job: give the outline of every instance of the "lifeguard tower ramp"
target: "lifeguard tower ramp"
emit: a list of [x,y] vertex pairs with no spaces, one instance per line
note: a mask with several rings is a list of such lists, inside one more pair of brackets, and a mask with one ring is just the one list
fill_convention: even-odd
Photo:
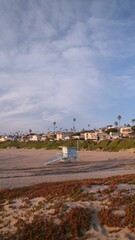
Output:
[[44,166],[45,165],[52,164],[52,163],[60,161],[62,158],[62,153],[57,153],[56,155],[49,158],[43,161]]
[[43,164],[46,165],[51,164],[57,162],[71,162],[76,161],[77,157],[77,151],[76,147],[62,147],[62,151],[61,153],[57,153],[55,156],[51,157],[50,158],[43,161]]

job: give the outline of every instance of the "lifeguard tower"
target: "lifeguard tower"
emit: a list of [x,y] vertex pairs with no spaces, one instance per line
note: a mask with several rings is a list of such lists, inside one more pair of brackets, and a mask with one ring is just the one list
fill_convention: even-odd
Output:
[[55,162],[63,162],[67,163],[70,162],[68,163],[72,162],[71,163],[76,161],[77,157],[77,148],[75,147],[68,147],[62,146],[61,149],[62,147],[62,152],[60,153],[58,153],[54,156],[48,159],[43,161],[43,163],[44,165],[51,164]]
[[66,162],[75,161],[77,157],[77,151],[76,147],[62,147],[62,157],[61,161]]

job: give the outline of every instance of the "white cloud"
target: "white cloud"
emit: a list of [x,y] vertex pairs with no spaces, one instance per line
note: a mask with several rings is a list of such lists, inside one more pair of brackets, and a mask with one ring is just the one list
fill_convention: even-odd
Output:
[[[113,113],[120,108],[120,99],[127,100],[130,96],[134,97],[134,73],[135,75],[134,63],[135,35],[133,30],[135,19],[131,9],[129,7],[130,1],[114,1],[110,4],[107,0],[99,1],[74,1],[42,0],[38,1],[29,0],[25,2],[19,0],[16,4],[12,1],[0,1],[1,14],[0,15],[0,29],[1,33],[0,44],[0,80],[1,84],[0,93],[0,105],[2,114],[0,116],[1,121],[5,121],[7,118],[12,119],[11,128],[18,127],[12,122],[17,121],[18,126],[22,125],[26,128],[27,122],[35,127],[47,128],[48,124],[53,121],[62,122],[66,126],[66,119],[72,119],[76,114],[81,120],[80,126],[87,122],[90,117],[94,122],[100,111],[103,119],[108,118],[108,111]],[[126,13],[126,17],[122,16],[123,12]],[[121,90],[124,92],[120,95]],[[2,128],[5,128],[3,123]],[[132,9],[134,4],[132,3]]]

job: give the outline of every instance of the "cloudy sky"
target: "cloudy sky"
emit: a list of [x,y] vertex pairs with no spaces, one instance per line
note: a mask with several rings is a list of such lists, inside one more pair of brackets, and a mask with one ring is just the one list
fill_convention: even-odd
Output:
[[131,119],[135,118],[135,0],[40,0],[0,0],[0,107],[1,111],[0,116],[0,132],[28,131],[30,128],[34,131],[43,131],[52,130],[54,120],[57,124],[57,129],[64,128],[72,129],[73,123],[73,118],[76,118],[76,130],[88,129],[88,124],[90,124],[91,128],[104,126],[107,124],[112,124],[116,121],[118,115],[122,115],[121,124],[127,123],[131,123]]

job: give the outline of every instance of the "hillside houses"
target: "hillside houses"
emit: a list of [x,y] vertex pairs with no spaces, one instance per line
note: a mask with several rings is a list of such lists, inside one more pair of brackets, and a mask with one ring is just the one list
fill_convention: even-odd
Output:
[[60,141],[58,140],[65,141],[70,139],[79,140],[83,140],[88,141],[86,140],[94,141],[98,141],[107,140],[105,139],[111,140],[121,138],[135,138],[135,131],[133,127],[129,126],[125,126],[120,128],[115,126],[109,125],[106,127],[97,129],[89,130],[83,130],[78,132],[70,131],[56,131],[58,132],[49,131],[45,133],[39,134],[35,133],[23,134],[14,134],[13,136],[9,135],[10,136],[4,135],[0,135],[0,142],[3,142],[8,140],[13,141],[15,140],[23,142],[31,141],[35,142],[40,141],[44,141],[48,140],[53,141]]

